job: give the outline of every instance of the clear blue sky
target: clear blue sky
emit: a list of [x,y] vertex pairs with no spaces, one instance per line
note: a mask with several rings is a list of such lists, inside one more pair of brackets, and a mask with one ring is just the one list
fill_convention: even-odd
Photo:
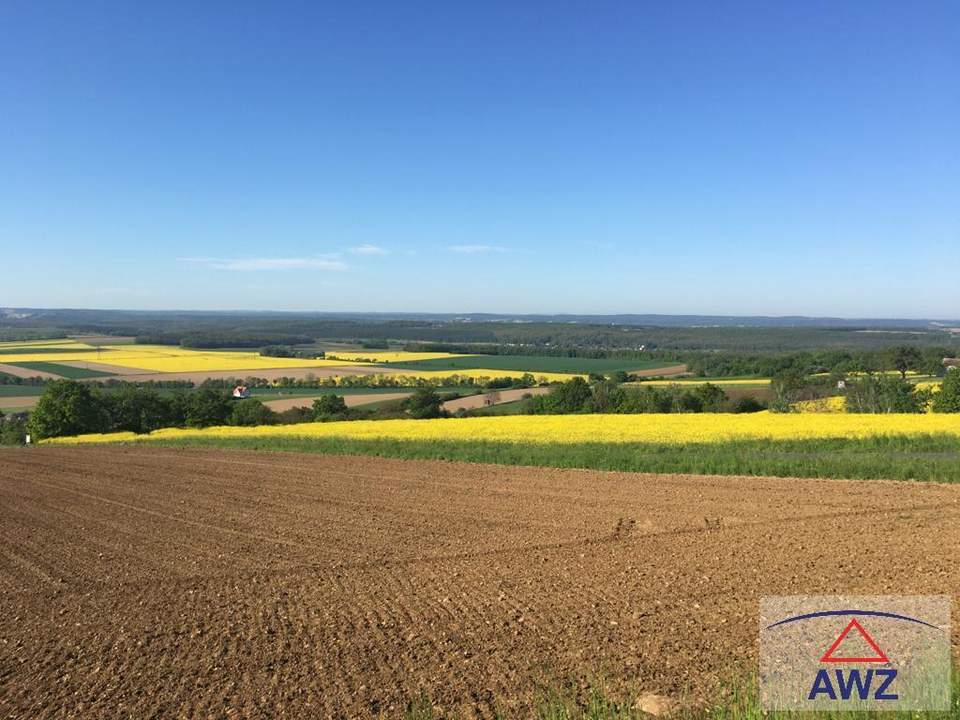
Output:
[[3,0],[0,11],[0,306],[478,312],[631,312],[922,317],[960,316],[960,2],[879,2],[630,2],[130,2]]

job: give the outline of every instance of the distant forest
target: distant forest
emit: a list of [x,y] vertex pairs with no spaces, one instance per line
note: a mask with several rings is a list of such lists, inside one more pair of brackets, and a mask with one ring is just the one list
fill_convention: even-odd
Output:
[[[523,316],[481,320],[472,318],[490,316],[401,316],[275,312],[219,312],[76,310],[20,310],[0,313],[0,340],[55,337],[81,333],[137,337],[138,341],[198,348],[259,347],[270,345],[304,345],[316,342],[347,342],[381,346],[389,342],[432,349],[503,354],[534,354],[600,357],[632,355],[683,360],[687,353],[779,353],[803,351],[874,351],[904,344],[951,354],[960,353],[960,336],[925,321],[852,321],[847,327],[832,319],[824,319],[825,326],[810,325],[817,319],[783,318],[784,326],[774,326],[772,318],[699,318],[705,325],[666,326],[658,324],[583,323],[562,315],[548,320],[525,321]],[[610,316],[635,320],[653,316]]]

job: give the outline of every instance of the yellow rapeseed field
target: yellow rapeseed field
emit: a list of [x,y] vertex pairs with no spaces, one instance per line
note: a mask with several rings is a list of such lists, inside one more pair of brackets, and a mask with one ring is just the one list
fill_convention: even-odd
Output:
[[[186,349],[172,346],[131,344],[100,347],[101,352],[89,352],[96,348],[80,343],[64,343],[44,346],[49,349],[55,348],[58,352],[4,354],[4,350],[12,350],[14,346],[0,348],[0,363],[40,361],[50,362],[83,360],[108,364],[151,372],[179,372],[222,371],[333,366],[344,365],[343,361],[264,357],[253,351],[205,351]],[[18,345],[17,348],[30,349],[31,345]]]
[[[184,372],[248,370],[282,368],[294,368],[340,366],[344,362],[329,360],[264,357],[255,352],[243,351],[202,351],[163,346],[137,345],[135,350],[124,350],[132,346],[113,346],[110,353],[104,352],[100,358],[101,362],[148,371],[161,372]],[[88,356],[82,359],[93,359]]]
[[50,440],[44,442],[63,444],[215,437],[259,438],[282,437],[413,440],[497,441],[524,443],[714,443],[743,439],[785,439],[858,438],[889,435],[947,434],[960,437],[960,416],[951,414],[869,415],[841,414],[761,414],[690,414],[499,416],[454,419],[358,421],[251,427],[216,427],[201,429],[165,429],[139,436],[132,433],[97,434]]
[[454,354],[439,352],[414,352],[392,351],[369,351],[360,350],[356,351],[344,351],[328,352],[325,357],[342,361],[355,362],[388,363],[393,362],[411,362],[425,360],[445,359],[471,356],[464,354]]
[[[28,350],[37,346],[27,343],[0,344],[0,363],[41,361],[45,362],[82,361],[99,362],[149,372],[182,372],[253,371],[267,369],[337,367],[357,363],[356,358],[363,357],[388,366],[390,360],[415,360],[454,357],[459,356],[443,353],[397,353],[335,354],[325,359],[308,359],[264,357],[253,351],[210,351],[185,349],[174,346],[135,344],[101,346],[98,353],[93,346],[71,341],[61,341],[43,345],[45,352],[8,352],[15,349]],[[440,379],[456,376],[474,379],[490,379],[496,377],[521,378],[525,373],[518,371],[482,369],[455,369],[451,370],[411,370],[401,372],[407,378]],[[568,381],[574,375],[546,372],[533,374],[538,382]]]

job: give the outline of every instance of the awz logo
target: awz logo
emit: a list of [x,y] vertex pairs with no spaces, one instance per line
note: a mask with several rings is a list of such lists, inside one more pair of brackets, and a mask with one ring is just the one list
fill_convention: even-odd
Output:
[[843,670],[835,670],[835,686],[827,669],[822,669],[818,671],[809,695],[808,700],[815,700],[822,694],[826,700],[849,700],[854,697],[854,688],[856,692],[856,697],[861,700],[869,699],[874,678],[879,678],[880,681],[873,692],[873,699],[883,701],[894,701],[900,699],[897,694],[890,691],[890,687],[897,675],[897,669],[868,669],[862,677],[859,670],[855,668],[850,670],[845,674]]
[[954,600],[947,595],[915,596],[798,596],[763,596],[759,609],[759,692],[763,711],[831,711],[918,710],[943,711],[951,708],[951,680],[950,611]]
[[[826,667],[818,670],[807,700],[815,700],[822,695],[827,700],[849,700],[855,696],[859,700],[868,700],[873,689],[873,699],[880,701],[894,701],[899,699],[897,694],[892,690],[892,685],[897,675],[897,670],[892,668],[866,669],[861,676],[861,668],[835,669],[832,678],[830,671]],[[852,619],[820,659],[820,663],[878,663],[889,664],[889,659],[872,637],[856,619]],[[852,631],[856,631],[875,654],[868,656],[840,656],[836,653]],[[874,687],[875,677],[878,681]]]

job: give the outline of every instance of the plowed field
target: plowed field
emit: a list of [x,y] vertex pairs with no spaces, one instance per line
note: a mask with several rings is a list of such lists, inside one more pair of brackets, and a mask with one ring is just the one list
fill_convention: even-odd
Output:
[[0,718],[393,717],[422,691],[448,714],[491,718],[498,706],[509,717],[522,717],[544,680],[575,686],[601,674],[611,691],[655,692],[695,703],[711,697],[718,677],[741,664],[749,669],[756,658],[757,600],[762,594],[833,593],[956,593],[960,587],[960,486],[882,482],[662,476],[309,455],[113,447],[0,450]]

